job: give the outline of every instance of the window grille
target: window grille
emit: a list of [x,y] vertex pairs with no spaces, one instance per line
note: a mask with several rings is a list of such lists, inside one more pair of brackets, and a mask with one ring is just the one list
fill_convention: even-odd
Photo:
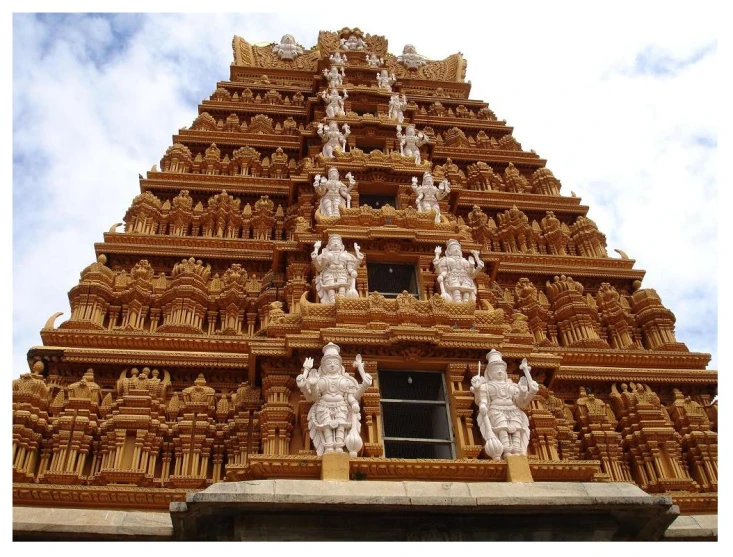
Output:
[[446,400],[443,374],[439,372],[417,371],[380,371],[379,373],[382,413],[383,436],[385,447],[385,456],[389,458],[402,458],[451,459],[455,457],[453,437],[449,417],[449,409]]

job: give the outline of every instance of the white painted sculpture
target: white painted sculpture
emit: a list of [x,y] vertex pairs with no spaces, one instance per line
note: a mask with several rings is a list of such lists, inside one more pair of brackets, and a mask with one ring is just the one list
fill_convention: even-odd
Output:
[[352,34],[348,39],[340,38],[340,44],[342,49],[352,51],[363,50],[367,47],[367,43],[363,39]]
[[322,73],[327,78],[329,90],[343,85],[343,79],[345,76],[343,66],[331,66],[330,69],[324,69]]
[[365,372],[364,365],[361,357],[358,353],[352,366],[359,372],[362,380],[361,384],[345,372],[340,354],[340,347],[330,342],[322,350],[323,354],[318,371],[313,370],[314,362],[313,358],[306,358],[301,373],[296,378],[296,383],[307,401],[314,403],[308,413],[308,425],[310,436],[318,456],[327,453],[347,451],[351,457],[356,457],[363,444],[360,434],[361,424],[361,415],[359,401],[365,391],[373,382],[371,375]]
[[329,59],[332,65],[342,66],[348,62],[347,58],[345,54],[343,55],[337,51],[330,55]]
[[445,255],[441,257],[442,248],[436,245],[433,263],[435,269],[438,274],[437,279],[440,289],[440,294],[445,300],[458,303],[463,302],[475,301],[477,289],[473,279],[480,272],[484,265],[479,256],[479,252],[474,250],[470,253],[474,254],[467,259],[463,257],[460,243],[454,239],[449,239],[446,244],[446,250]]
[[349,298],[359,298],[356,288],[357,269],[364,256],[360,251],[358,244],[354,243],[355,256],[346,251],[340,236],[335,234],[330,234],[326,247],[319,253],[321,246],[321,241],[316,241],[311,256],[312,262],[317,272],[316,281],[316,289],[320,303],[335,303],[337,295]]
[[318,135],[322,138],[323,143],[322,153],[325,158],[334,158],[334,153],[335,149],[340,148],[345,153],[347,144],[346,138],[350,135],[350,128],[347,123],[342,126],[343,132],[339,131],[338,124],[334,121],[329,121],[327,127],[320,123],[318,124],[317,131]]
[[321,196],[319,207],[321,215],[325,217],[339,217],[339,207],[345,204],[347,208],[351,208],[351,197],[350,192],[356,184],[350,172],[345,175],[348,185],[340,181],[339,171],[334,167],[328,168],[328,178],[323,177],[319,174],[316,175],[314,181],[314,188],[317,194]]
[[431,172],[424,172],[422,182],[419,186],[417,177],[413,177],[411,186],[413,190],[417,195],[416,202],[416,207],[419,212],[428,212],[431,210],[435,211],[435,223],[440,223],[440,208],[439,201],[445,198],[451,191],[450,183],[447,179],[443,179],[436,187]]
[[366,55],[366,61],[367,63],[370,68],[377,68],[383,64],[383,59],[377,57],[375,53],[371,53]]
[[299,55],[303,54],[303,49],[299,46],[297,44],[293,36],[289,34],[285,34],[281,39],[280,43],[273,46],[272,51],[275,54],[281,59],[286,60],[291,60],[295,58]]
[[396,80],[394,73],[390,76],[388,73],[388,71],[383,69],[376,74],[377,80],[378,88],[384,90],[391,92],[392,90],[392,85]]
[[416,69],[427,63],[427,58],[417,53],[416,48],[410,44],[406,44],[403,50],[403,54],[397,57],[397,61],[403,64],[409,69]]
[[397,120],[400,124],[404,121],[404,116],[403,112],[407,106],[407,101],[405,95],[393,94],[390,99],[389,103],[388,112],[388,118],[392,120]]
[[480,372],[480,361],[477,375],[472,378],[470,390],[474,394],[475,402],[479,409],[478,420],[480,431],[486,442],[484,448],[488,456],[495,460],[514,454],[526,455],[530,434],[529,421],[522,408],[526,408],[539,389],[537,382],[532,379],[526,358],[522,360],[520,367],[524,374],[517,384],[509,379],[506,372],[507,365],[502,358],[502,354],[493,348],[487,355],[487,366],[483,377]]
[[338,116],[345,116],[344,104],[344,100],[348,98],[348,94],[346,89],[343,90],[343,99],[339,94],[337,88],[330,88],[330,90],[323,91],[321,95],[323,101],[326,105],[326,116],[330,118]]
[[423,132],[416,132],[415,125],[408,125],[404,136],[402,133],[402,126],[397,124],[397,138],[400,142],[400,151],[403,156],[414,157],[415,164],[419,165],[421,162],[421,156],[419,147],[428,142]]

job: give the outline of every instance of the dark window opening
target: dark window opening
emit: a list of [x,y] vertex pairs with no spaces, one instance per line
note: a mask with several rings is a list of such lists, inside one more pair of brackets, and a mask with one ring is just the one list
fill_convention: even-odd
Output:
[[443,376],[441,372],[407,371],[379,371],[379,378],[381,398],[383,433],[385,448],[385,456],[389,458],[407,458],[450,459],[454,458],[454,447]]
[[359,194],[359,205],[366,205],[374,209],[380,209],[388,204],[394,208],[396,208],[396,198],[393,196],[385,195]]
[[369,292],[378,292],[386,297],[395,297],[405,291],[414,296],[419,297],[415,267],[414,265],[383,263],[373,263],[367,262],[367,272]]

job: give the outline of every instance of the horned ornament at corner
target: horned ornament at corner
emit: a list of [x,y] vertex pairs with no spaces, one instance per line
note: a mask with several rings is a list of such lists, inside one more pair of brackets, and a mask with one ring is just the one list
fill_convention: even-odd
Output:
[[365,372],[364,363],[360,355],[356,355],[353,365],[363,380],[361,384],[345,372],[340,354],[340,347],[330,342],[322,348],[323,355],[319,369],[314,372],[314,358],[306,358],[302,371],[296,378],[296,383],[307,401],[314,403],[308,414],[308,425],[310,436],[318,456],[327,453],[347,451],[351,457],[356,457],[363,445],[360,433],[361,421],[359,401],[365,391],[373,382],[371,375]]
[[474,395],[476,404],[479,408],[478,420],[480,431],[485,441],[484,449],[489,457],[496,460],[512,455],[526,455],[530,434],[529,420],[522,408],[526,408],[539,389],[538,383],[531,378],[530,369],[525,357],[519,366],[524,374],[518,384],[509,379],[506,372],[507,366],[500,353],[493,348],[487,355],[487,364],[484,377],[482,376],[480,362],[477,375],[472,378],[470,390]]

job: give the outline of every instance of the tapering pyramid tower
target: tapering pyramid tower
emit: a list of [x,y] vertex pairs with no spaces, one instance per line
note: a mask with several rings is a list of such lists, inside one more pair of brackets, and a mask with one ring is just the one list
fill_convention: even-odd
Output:
[[[317,46],[306,50],[290,36],[263,48],[234,37],[230,80],[218,83],[189,128],[180,129],[158,165],[149,170],[124,217],[124,230],[112,228],[95,247],[98,256],[69,293],[72,317],[56,326],[51,318],[41,333],[43,344],[27,353],[32,371],[13,383],[14,422],[13,463],[15,505],[160,509],[214,483],[247,479],[320,479],[322,460],[308,435],[308,404],[295,383],[304,363],[333,341],[349,363],[359,353],[374,381],[361,398],[361,450],[348,464],[352,479],[499,482],[507,479],[507,462],[490,460],[484,453],[470,381],[491,347],[502,351],[511,377],[520,377],[519,362],[526,357],[541,390],[527,411],[530,423],[529,466],[534,481],[633,482],[648,493],[667,494],[687,514],[717,512],[717,372],[705,369],[710,355],[691,352],[674,337],[675,318],[630,259],[608,257],[605,238],[578,197],[561,195],[561,184],[535,152],[526,152],[484,101],[471,99],[465,61],[459,53],[440,61],[428,60],[408,44],[399,55],[389,53],[386,38],[346,29],[319,33]],[[456,248],[463,278],[441,272],[439,257]],[[353,260],[339,267],[340,248],[336,236]]]

